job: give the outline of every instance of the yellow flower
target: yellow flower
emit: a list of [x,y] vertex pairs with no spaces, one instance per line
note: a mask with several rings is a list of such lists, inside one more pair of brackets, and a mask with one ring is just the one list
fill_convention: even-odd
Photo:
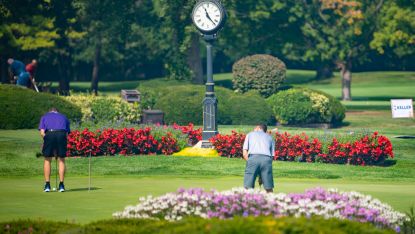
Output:
[[173,154],[173,156],[177,156],[194,157],[220,157],[217,151],[213,149],[205,148],[198,148],[188,147],[178,152]]

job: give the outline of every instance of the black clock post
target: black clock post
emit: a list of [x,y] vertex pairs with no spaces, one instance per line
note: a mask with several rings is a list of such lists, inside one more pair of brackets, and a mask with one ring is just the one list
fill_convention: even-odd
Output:
[[192,20],[196,27],[201,33],[206,43],[207,55],[207,72],[206,93],[203,102],[203,127],[201,148],[211,148],[212,144],[208,140],[217,134],[218,134],[217,119],[217,112],[218,101],[214,92],[214,85],[212,63],[212,45],[217,36],[217,32],[222,28],[226,20],[226,12],[223,6],[219,0],[198,0],[196,3],[192,13]]
[[211,148],[212,144],[208,140],[217,134],[218,134],[218,122],[217,118],[218,108],[218,100],[215,95],[215,83],[213,82],[212,55],[212,45],[216,38],[216,34],[223,26],[226,20],[226,11],[222,4],[219,0],[198,0],[193,8],[192,17],[193,22],[196,27],[201,33],[206,43],[206,90],[205,97],[203,100],[203,124],[202,141],[200,147],[205,148]]
[[214,35],[203,35],[204,40],[206,41],[207,63],[206,62],[207,72],[206,70],[207,77],[205,97],[203,101],[203,121],[202,144],[202,148],[210,148],[211,146],[209,139],[217,134],[218,134],[217,121],[217,107],[218,101],[215,95],[214,90],[213,70],[212,59],[212,44],[216,37],[215,33]]

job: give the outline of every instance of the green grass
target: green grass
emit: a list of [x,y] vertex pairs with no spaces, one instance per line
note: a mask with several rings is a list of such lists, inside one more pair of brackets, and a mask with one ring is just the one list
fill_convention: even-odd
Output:
[[[112,156],[108,157],[95,157],[91,160],[94,167],[94,175],[119,175],[154,176],[159,175],[186,176],[243,176],[245,163],[240,159],[216,158],[189,158],[165,156],[145,156],[135,157]],[[366,167],[324,164],[317,163],[313,164],[290,162],[275,162],[274,176],[284,178],[291,178],[340,179],[374,181],[391,181],[414,182],[415,178],[415,159],[415,139],[398,139],[392,138],[397,162],[396,165],[387,167]],[[41,140],[36,130],[19,130],[17,131],[0,131],[0,176],[34,176],[42,174],[42,158],[36,158],[35,154],[40,151]],[[67,158],[68,176],[87,176],[88,162],[86,158]],[[293,134],[299,130],[286,129]],[[309,130],[305,132],[311,134],[316,131]],[[246,126],[242,131],[248,130],[250,126]],[[228,132],[231,127],[227,126]]]
[[[37,218],[84,223],[97,220],[111,218],[112,212],[123,210],[124,206],[138,204],[138,197],[150,195],[155,196],[174,191],[180,188],[201,187],[207,189],[223,190],[242,185],[242,177],[217,177],[213,178],[205,177],[154,176],[148,177],[126,176],[92,176],[92,190],[88,192],[88,177],[69,176],[66,183],[68,191],[64,193],[53,192],[47,193],[42,193],[42,177],[32,177],[0,178],[0,186],[8,189],[2,189],[0,193],[0,204],[2,208],[0,212],[0,222],[20,218]],[[415,189],[412,183],[396,182],[392,183],[384,182],[373,183],[348,180],[333,180],[289,179],[275,176],[276,192],[302,192],[306,189],[315,187],[336,188],[345,191],[357,191],[368,194],[390,204],[396,209],[402,211],[407,211],[411,205],[414,205]]]
[[[5,189],[0,190],[0,222],[17,218],[41,218],[53,220],[68,220],[82,223],[111,217],[112,213],[121,209],[128,204],[135,204],[138,197],[151,194],[158,195],[176,190],[181,187],[202,187],[208,189],[214,188],[221,190],[241,186],[245,163],[240,159],[216,158],[173,157],[169,156],[99,157],[91,159],[92,171],[92,185],[95,189],[88,192],[88,158],[67,158],[67,184],[68,193],[42,193],[42,158],[36,158],[35,154],[40,148],[41,140],[36,130],[18,130],[14,131],[0,131],[0,186]],[[397,161],[396,165],[388,167],[365,167],[338,165],[297,163],[293,162],[274,162],[274,173],[277,192],[300,192],[307,188],[319,186],[327,188],[332,187],[347,191],[354,190],[374,196],[390,204],[397,210],[406,211],[414,204],[415,188],[415,140],[393,139]],[[251,126],[240,126],[239,130],[248,131]],[[222,126],[223,131],[230,131],[231,126]],[[291,132],[302,131],[298,129],[285,129]],[[315,131],[308,129],[307,134]],[[54,180],[52,175],[52,185],[54,185]]]
[[[151,194],[158,195],[176,190],[181,187],[202,187],[207,189],[214,188],[221,190],[241,185],[245,163],[239,159],[215,158],[193,158],[162,156],[148,156],[126,157],[121,156],[92,158],[92,186],[97,189],[88,192],[88,158],[67,158],[68,170],[66,184],[69,191],[65,193],[42,193],[42,158],[36,158],[35,153],[40,151],[41,140],[36,130],[22,130],[8,131],[0,130],[0,186],[5,189],[0,190],[0,221],[18,218],[33,218],[40,217],[53,220],[66,220],[84,223],[94,220],[110,218],[112,213],[121,209],[128,204],[136,204],[138,196]],[[392,165],[385,167],[365,167],[338,165],[297,163],[293,162],[274,162],[274,172],[277,192],[300,192],[307,188],[318,186],[360,191],[378,198],[401,211],[407,211],[415,202],[415,139],[399,139],[394,137],[400,135],[415,135],[415,119],[391,119],[389,98],[415,98],[415,72],[371,72],[353,74],[352,94],[355,100],[344,103],[348,109],[344,123],[340,128],[324,130],[278,127],[280,132],[287,131],[291,133],[305,132],[309,135],[352,132],[365,130],[378,131],[392,140],[396,161],[390,161]],[[304,86],[321,90],[340,97],[340,79],[338,74],[332,79],[317,82],[313,81],[314,71],[288,70],[286,85]],[[161,79],[154,79],[140,82],[100,82],[101,92],[110,95],[118,95],[121,89],[133,89],[139,85],[139,89],[154,88],[187,84],[186,82]],[[231,74],[219,74],[214,76],[218,86],[231,87]],[[232,130],[247,132],[253,127],[244,125],[238,126],[219,126],[220,133],[228,133]],[[86,91],[90,83],[74,82],[70,84],[75,91]]]

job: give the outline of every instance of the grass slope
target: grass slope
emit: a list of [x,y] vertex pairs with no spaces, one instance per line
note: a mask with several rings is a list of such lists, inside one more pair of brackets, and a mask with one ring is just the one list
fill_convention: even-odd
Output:
[[[79,223],[111,218],[113,212],[122,210],[125,206],[139,203],[137,197],[151,195],[155,196],[175,191],[179,188],[201,187],[207,189],[225,190],[234,187],[240,187],[242,183],[242,177],[200,177],[156,176],[146,177],[124,176],[92,176],[92,190],[88,192],[88,177],[68,177],[66,184],[68,191],[64,193],[53,192],[47,193],[42,192],[42,177],[0,178],[0,186],[7,189],[0,190],[0,221],[4,221],[21,218],[39,218],[57,221],[67,221]],[[371,195],[391,205],[396,209],[402,211],[408,211],[409,207],[414,204],[415,187],[409,183],[396,182],[392,183],[373,183],[348,180],[317,180],[303,179],[299,180],[276,177],[276,192],[302,192],[306,189],[315,187],[336,188],[345,191],[357,191]]]

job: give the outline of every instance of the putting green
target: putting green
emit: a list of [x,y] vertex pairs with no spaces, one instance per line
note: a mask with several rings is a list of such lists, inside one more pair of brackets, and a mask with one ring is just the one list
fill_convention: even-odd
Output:
[[[0,193],[0,221],[8,221],[14,219],[23,218],[55,220],[65,220],[78,223],[86,223],[92,221],[111,218],[113,212],[122,210],[125,206],[138,203],[138,196],[152,195],[154,196],[175,191],[179,188],[200,187],[207,189],[223,190],[241,186],[242,177],[204,177],[192,178],[165,176],[138,177],[132,176],[92,177],[92,184],[93,190],[88,191],[88,177],[68,177],[66,182],[67,192],[63,193],[54,192],[46,193],[42,192],[43,186],[41,177],[23,178],[16,177],[12,178],[0,178],[0,185],[2,189]],[[356,181],[336,180],[282,179],[276,178],[276,192],[301,192],[308,188],[316,187],[335,188],[345,191],[355,190],[375,197],[401,211],[408,211],[409,207],[415,205],[415,186],[410,183],[394,182],[372,183]],[[52,181],[52,188],[55,182]]]

